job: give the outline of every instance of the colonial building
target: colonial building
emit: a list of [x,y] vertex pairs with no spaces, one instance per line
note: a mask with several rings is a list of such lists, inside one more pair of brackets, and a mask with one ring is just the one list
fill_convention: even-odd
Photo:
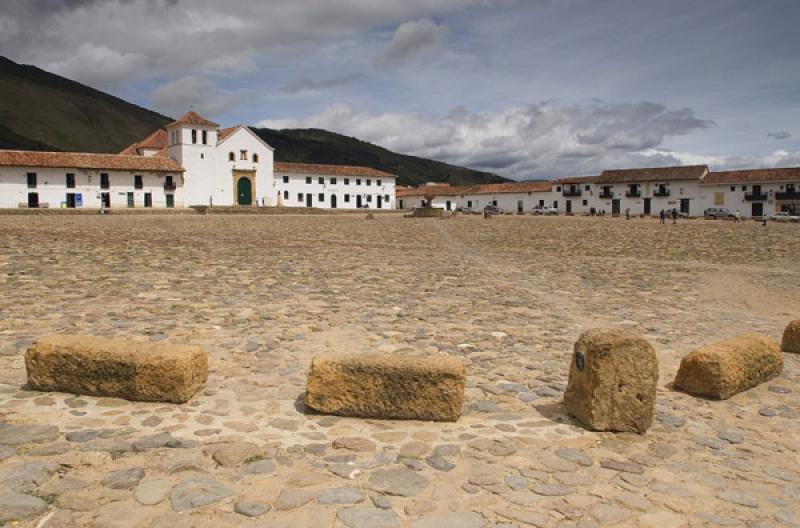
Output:
[[282,206],[333,208],[395,208],[395,175],[364,167],[284,163],[274,163],[274,150],[245,125],[223,128],[193,112],[188,113],[117,154],[61,153],[0,150],[0,208],[28,207],[111,208],[208,206]]
[[629,208],[632,214],[658,215],[661,210],[669,211],[675,209],[688,216],[702,216],[705,210],[712,207],[724,207],[745,217],[760,217],[784,211],[800,214],[800,168],[783,168],[717,172],[710,172],[705,165],[613,170],[604,171],[601,175],[569,178],[540,182],[527,182],[459,187],[439,184],[397,190],[398,207],[408,209],[424,205],[426,195],[430,190],[435,197],[432,205],[450,210],[461,209],[478,209],[490,204],[497,206],[506,212],[527,213],[537,206],[547,206],[567,214],[587,214],[592,210],[614,214],[624,214]]

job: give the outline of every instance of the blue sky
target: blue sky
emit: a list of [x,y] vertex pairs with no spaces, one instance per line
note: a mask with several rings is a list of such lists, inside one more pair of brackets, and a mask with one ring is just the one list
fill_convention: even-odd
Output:
[[707,162],[715,168],[800,165],[800,2],[789,0],[661,0],[407,0],[403,2],[364,0],[247,1],[235,0],[32,0],[0,4],[0,55],[52,71],[175,117],[190,107],[224,124],[240,123],[277,127],[319,127],[354,136],[398,151],[490,171],[516,179],[595,174],[606,168]]

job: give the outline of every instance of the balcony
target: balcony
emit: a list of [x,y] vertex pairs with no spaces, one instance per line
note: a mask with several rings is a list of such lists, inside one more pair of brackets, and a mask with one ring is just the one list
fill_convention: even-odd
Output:
[[600,200],[601,199],[613,199],[614,197],[614,192],[609,190],[603,190],[599,195]]
[[578,197],[582,196],[582,192],[581,189],[577,188],[564,188],[562,194],[565,197]]
[[788,190],[784,192],[776,192],[775,195],[776,200],[784,201],[785,200],[800,200],[800,190]]
[[655,189],[653,192],[653,196],[656,197],[669,197],[670,193],[669,189]]
[[163,186],[165,191],[174,191],[176,190],[176,186],[175,182],[172,182],[166,181]]
[[637,190],[630,190],[626,191],[625,196],[629,198],[640,198],[641,196],[641,190],[635,189]]
[[745,200],[748,201],[767,201],[768,197],[769,196],[765,193],[749,193],[745,194]]

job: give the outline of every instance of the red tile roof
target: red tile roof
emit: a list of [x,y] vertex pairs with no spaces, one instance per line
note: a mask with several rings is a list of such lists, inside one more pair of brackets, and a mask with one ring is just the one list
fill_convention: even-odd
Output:
[[178,124],[185,124],[201,126],[219,127],[219,125],[201,116],[193,111],[189,111],[175,121],[166,126],[169,127]]
[[167,132],[163,129],[158,129],[144,139],[125,148],[120,154],[127,155],[140,155],[139,149],[149,149],[160,150],[167,147]]
[[488,184],[468,186],[451,186],[448,184],[424,185],[414,188],[409,188],[395,191],[397,196],[425,196],[429,191],[435,196],[448,196],[486,194],[521,193],[534,192],[549,192],[552,187],[552,182],[548,181],[533,181],[531,182],[516,182],[497,184]]
[[396,188],[395,193],[397,197],[408,196],[424,196],[429,192],[436,196],[455,196],[463,194],[465,189],[469,187],[454,187],[447,184],[430,184],[428,185],[422,185],[418,187],[414,187]]
[[218,143],[222,141],[226,138],[241,126],[242,125],[220,129],[218,131]]
[[117,170],[122,170],[156,172],[184,172],[183,168],[175,161],[166,157],[156,156],[145,156],[110,154],[23,151],[7,150],[0,150],[0,166],[7,166],[78,169]]
[[274,162],[274,173],[312,174],[373,177],[396,177],[392,174],[368,167],[337,165]]
[[792,181],[800,182],[800,167],[794,167],[792,168],[754,169],[746,170],[710,172],[702,182],[706,184],[718,184],[748,182]]
[[569,177],[561,178],[554,181],[563,184],[586,184],[595,183],[599,180],[600,176],[580,176],[576,177]]
[[671,181],[700,180],[707,171],[707,165],[696,165],[692,166],[685,166],[663,167],[607,170],[602,173],[596,182],[602,184],[625,183],[632,182],[630,183],[653,181]]

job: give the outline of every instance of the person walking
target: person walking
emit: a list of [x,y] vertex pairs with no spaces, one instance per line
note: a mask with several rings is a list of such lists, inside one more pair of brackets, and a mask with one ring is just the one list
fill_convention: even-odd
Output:
[[626,219],[629,220],[631,219],[631,210],[628,206],[628,208],[626,208]]
[[741,214],[739,209],[738,208],[735,212],[735,223],[739,223],[741,219]]
[[766,214],[763,214],[762,220],[763,218],[762,226],[766,227],[767,225],[767,220],[768,218]]
[[672,211],[672,216],[673,224],[676,224],[677,222],[678,213],[677,208],[673,208]]
[[660,218],[660,224],[665,224],[666,217],[666,213],[664,209],[661,209],[660,212],[659,216]]

